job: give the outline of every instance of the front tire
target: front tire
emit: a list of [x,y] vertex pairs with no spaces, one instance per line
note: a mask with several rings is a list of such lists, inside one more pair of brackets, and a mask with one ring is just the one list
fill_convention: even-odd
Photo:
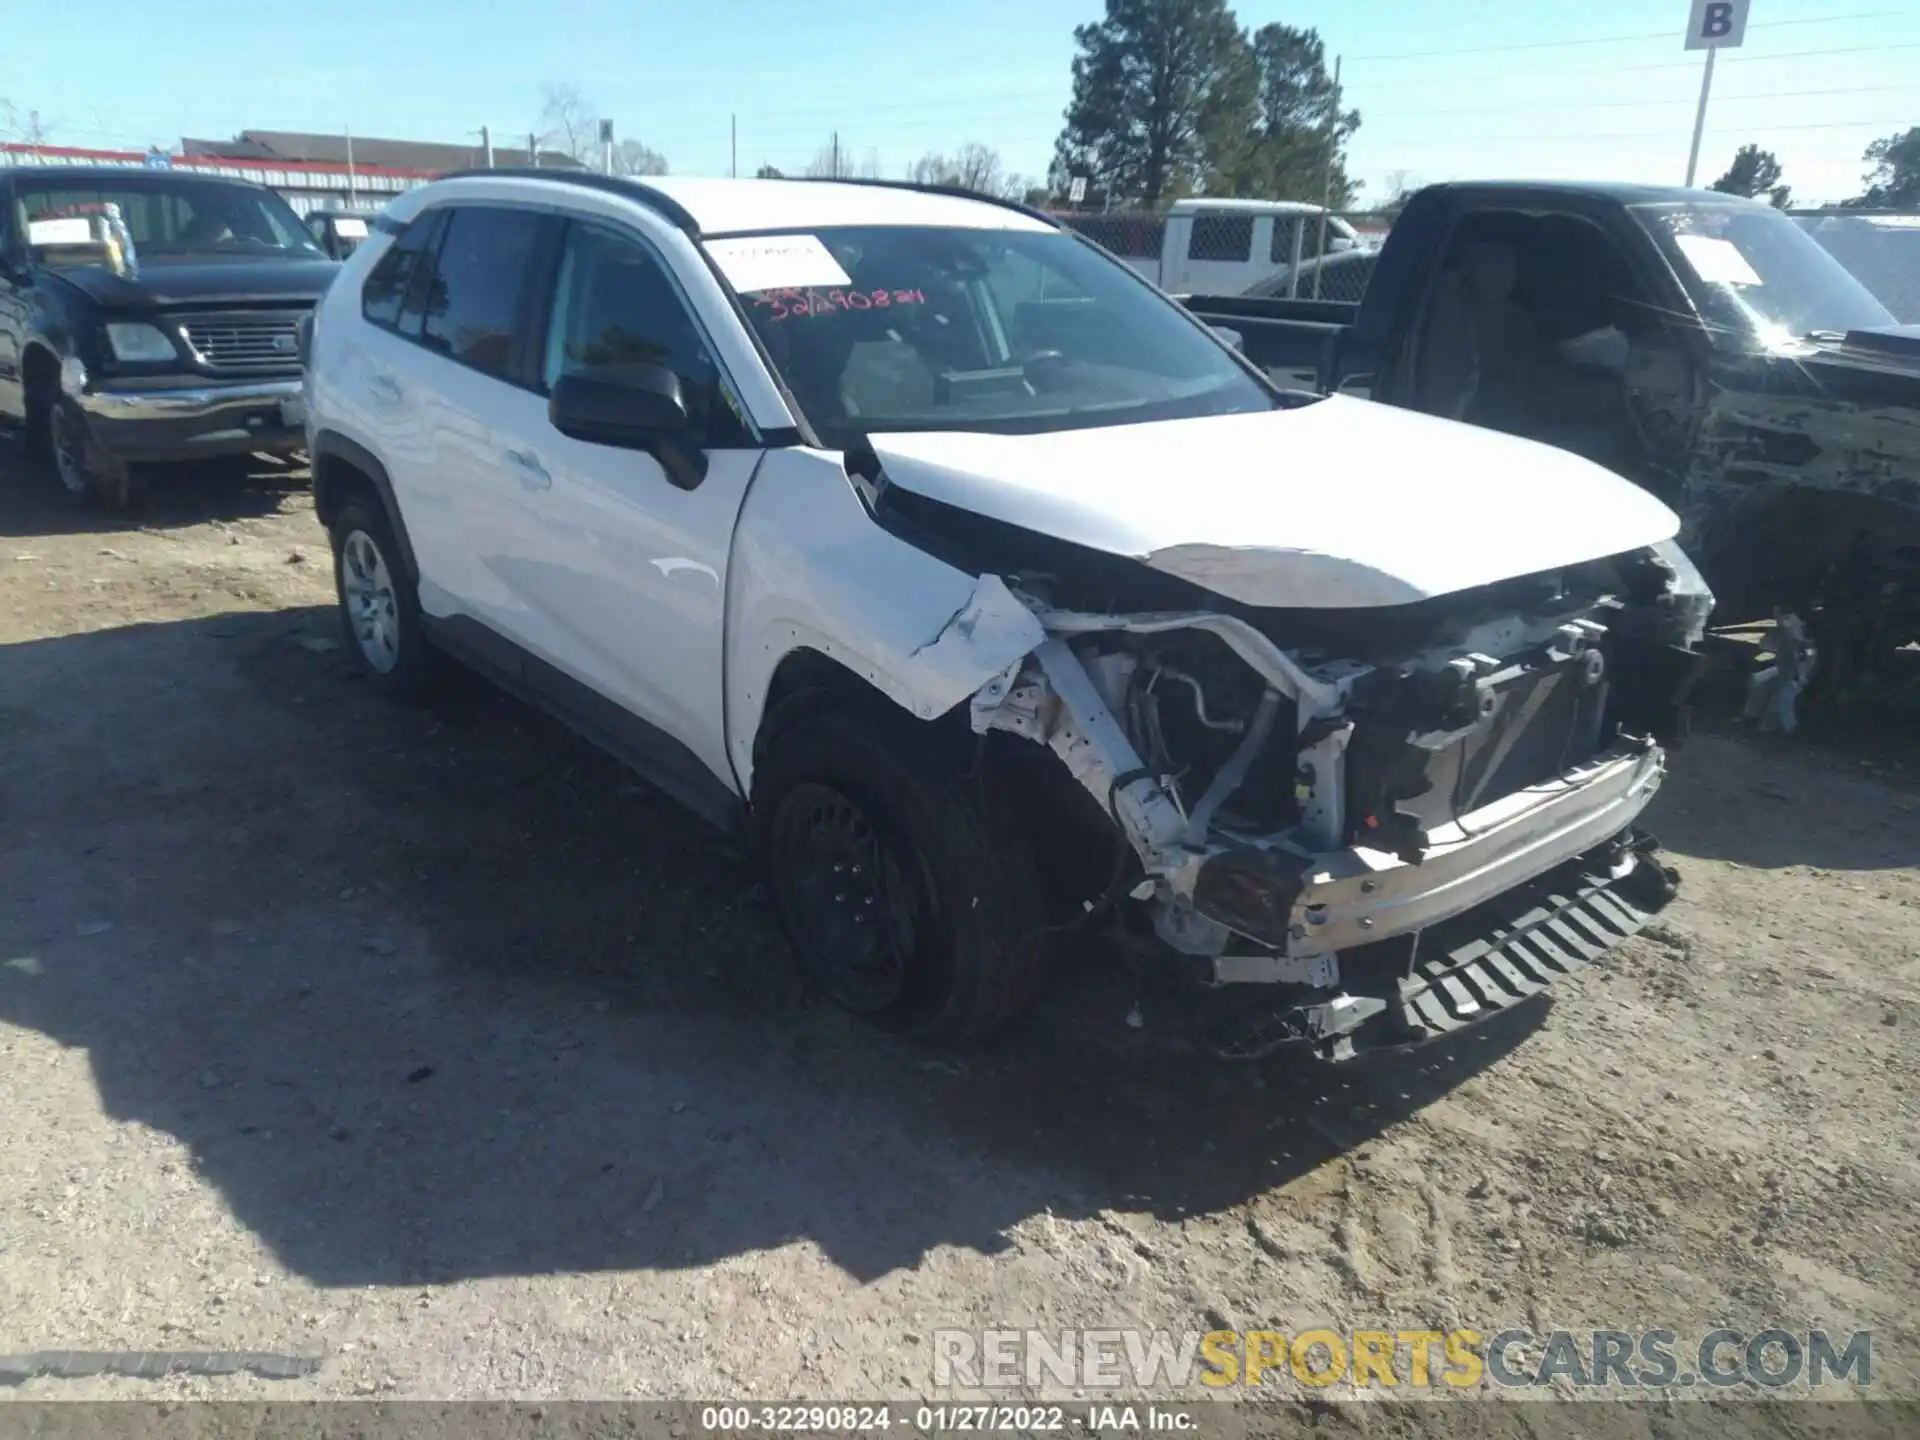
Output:
[[347,649],[361,673],[376,689],[398,697],[422,692],[431,678],[435,657],[425,633],[416,592],[401,562],[401,552],[383,512],[361,500],[352,498],[341,506],[330,530],[336,578],[336,594]]
[[54,474],[68,500],[75,505],[93,503],[112,511],[129,510],[142,496],[136,473],[130,464],[105,450],[92,436],[83,411],[69,398],[63,395],[54,401],[47,418],[47,443]]
[[1002,1031],[1029,1011],[1040,980],[1041,903],[1024,835],[984,779],[970,778],[929,732],[902,717],[816,704],[777,730],[757,770],[755,798],[759,836],[780,918],[805,976],[842,1008],[884,1030],[942,1043],[974,1043]]

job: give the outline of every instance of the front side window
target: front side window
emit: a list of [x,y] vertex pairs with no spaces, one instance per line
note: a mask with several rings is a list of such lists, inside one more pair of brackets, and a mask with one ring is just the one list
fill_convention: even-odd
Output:
[[829,227],[809,234],[719,237],[705,243],[720,270],[740,295],[748,320],[800,407],[825,442],[842,449],[860,434],[888,431],[969,431],[1025,433],[1273,409],[1282,402],[1200,326],[1136,275],[1067,233],[1052,231],[902,227]]
[[718,367],[678,288],[658,258],[636,239],[600,225],[582,222],[570,227],[560,267],[542,371],[544,389],[550,390],[561,375],[644,363],[669,368],[679,378],[694,432],[710,447],[746,443],[746,433],[722,398]]
[[266,256],[294,254],[315,259],[323,254],[287,203],[271,191],[182,177],[146,178],[126,176],[78,186],[70,182],[17,181],[14,210],[21,234],[32,222],[100,214],[108,204],[117,207],[140,259],[177,255]]
[[538,212],[501,207],[476,206],[451,208],[424,306],[423,343],[463,363],[501,378],[510,378],[537,253],[550,221]]

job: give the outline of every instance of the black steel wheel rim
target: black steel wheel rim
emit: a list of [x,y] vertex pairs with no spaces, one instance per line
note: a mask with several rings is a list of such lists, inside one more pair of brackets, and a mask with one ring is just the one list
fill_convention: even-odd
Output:
[[857,1014],[875,1014],[898,1004],[907,990],[920,927],[918,898],[896,851],[864,804],[840,790],[821,782],[804,782],[789,792],[780,805],[776,834],[780,880],[797,944],[804,949],[820,982],[837,1002]]

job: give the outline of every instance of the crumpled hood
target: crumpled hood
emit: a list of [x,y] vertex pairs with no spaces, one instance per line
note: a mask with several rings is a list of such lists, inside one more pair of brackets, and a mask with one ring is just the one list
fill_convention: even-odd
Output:
[[1676,514],[1638,486],[1591,462],[1545,445],[1372,402],[1337,396],[1298,409],[1016,436],[950,432],[873,435],[886,482],[938,501],[1082,546],[1134,559],[1239,602],[1260,607],[1333,609],[1409,603],[1659,543],[1679,531]]
[[52,272],[106,308],[131,309],[191,304],[281,302],[319,299],[341,267],[330,259],[309,257],[195,258],[150,258],[137,255],[137,274],[124,278],[103,265],[64,266]]

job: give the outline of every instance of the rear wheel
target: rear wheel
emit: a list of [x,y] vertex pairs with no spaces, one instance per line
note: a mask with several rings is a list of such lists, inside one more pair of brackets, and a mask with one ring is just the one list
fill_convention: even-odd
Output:
[[430,678],[435,656],[424,633],[417,595],[400,562],[400,551],[384,514],[357,497],[342,504],[330,530],[334,555],[337,597],[347,647],[365,677],[379,689],[394,695],[419,692]]
[[820,707],[778,730],[760,764],[754,792],[761,841],[779,914],[804,972],[836,1004],[880,1028],[933,1040],[958,1043],[984,1039],[1025,1014],[1038,987],[1041,906],[1024,837],[1004,806],[915,723],[853,709]]

